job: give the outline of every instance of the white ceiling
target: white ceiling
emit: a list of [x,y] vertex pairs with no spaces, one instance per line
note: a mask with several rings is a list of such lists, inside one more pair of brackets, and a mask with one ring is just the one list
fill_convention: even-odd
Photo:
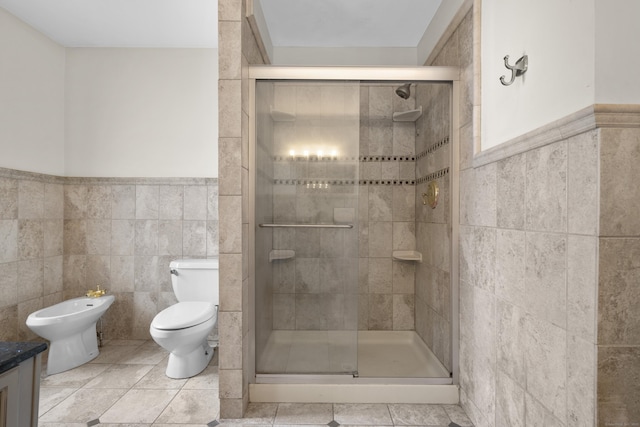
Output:
[[0,0],[0,6],[60,44],[69,47],[217,47],[217,14],[218,4],[217,0]]
[[428,25],[439,7],[441,0],[260,0],[261,6],[273,47],[299,47],[303,46],[326,47],[417,47]]
[[[0,6],[57,42],[67,47],[217,47],[217,0],[0,0]],[[442,0],[260,0],[273,46],[358,47],[416,47]]]

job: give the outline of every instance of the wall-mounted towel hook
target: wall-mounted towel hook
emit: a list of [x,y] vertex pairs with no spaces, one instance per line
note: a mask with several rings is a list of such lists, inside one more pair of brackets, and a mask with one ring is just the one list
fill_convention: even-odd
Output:
[[514,65],[509,65],[508,61],[509,59],[509,55],[506,55],[504,58],[505,67],[512,71],[511,79],[507,82],[504,75],[500,77],[500,81],[503,85],[507,86],[512,84],[517,76],[519,76],[523,74],[527,71],[528,67],[528,55],[525,55],[518,59]]

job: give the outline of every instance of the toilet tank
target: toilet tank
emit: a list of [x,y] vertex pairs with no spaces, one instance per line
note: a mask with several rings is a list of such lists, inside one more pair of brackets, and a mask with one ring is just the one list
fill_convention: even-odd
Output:
[[173,290],[179,302],[192,301],[205,301],[219,304],[219,261],[216,257],[209,259],[189,259],[175,260],[170,263],[171,278]]

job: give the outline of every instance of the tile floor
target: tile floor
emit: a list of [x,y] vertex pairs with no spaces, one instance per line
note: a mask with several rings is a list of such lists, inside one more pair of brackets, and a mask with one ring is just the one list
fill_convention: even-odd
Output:
[[164,375],[168,354],[152,341],[106,341],[98,357],[89,363],[69,371],[49,376],[44,375],[41,382],[39,420],[39,427],[127,426],[131,427],[154,426],[211,426],[220,421],[222,425],[304,425],[308,426],[365,425],[371,426],[414,425],[441,427],[449,426],[452,422],[463,427],[472,425],[462,409],[456,405],[374,404],[316,404],[270,403],[250,404],[244,420],[219,420],[217,353],[205,371],[193,378],[181,380],[169,379]]

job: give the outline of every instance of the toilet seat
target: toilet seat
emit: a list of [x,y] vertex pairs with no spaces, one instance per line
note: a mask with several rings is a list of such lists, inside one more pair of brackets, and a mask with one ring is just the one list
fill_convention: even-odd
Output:
[[155,316],[151,324],[151,327],[158,330],[179,330],[195,326],[205,322],[210,319],[216,314],[217,306],[209,302],[191,301],[186,302],[179,302],[163,310]]

